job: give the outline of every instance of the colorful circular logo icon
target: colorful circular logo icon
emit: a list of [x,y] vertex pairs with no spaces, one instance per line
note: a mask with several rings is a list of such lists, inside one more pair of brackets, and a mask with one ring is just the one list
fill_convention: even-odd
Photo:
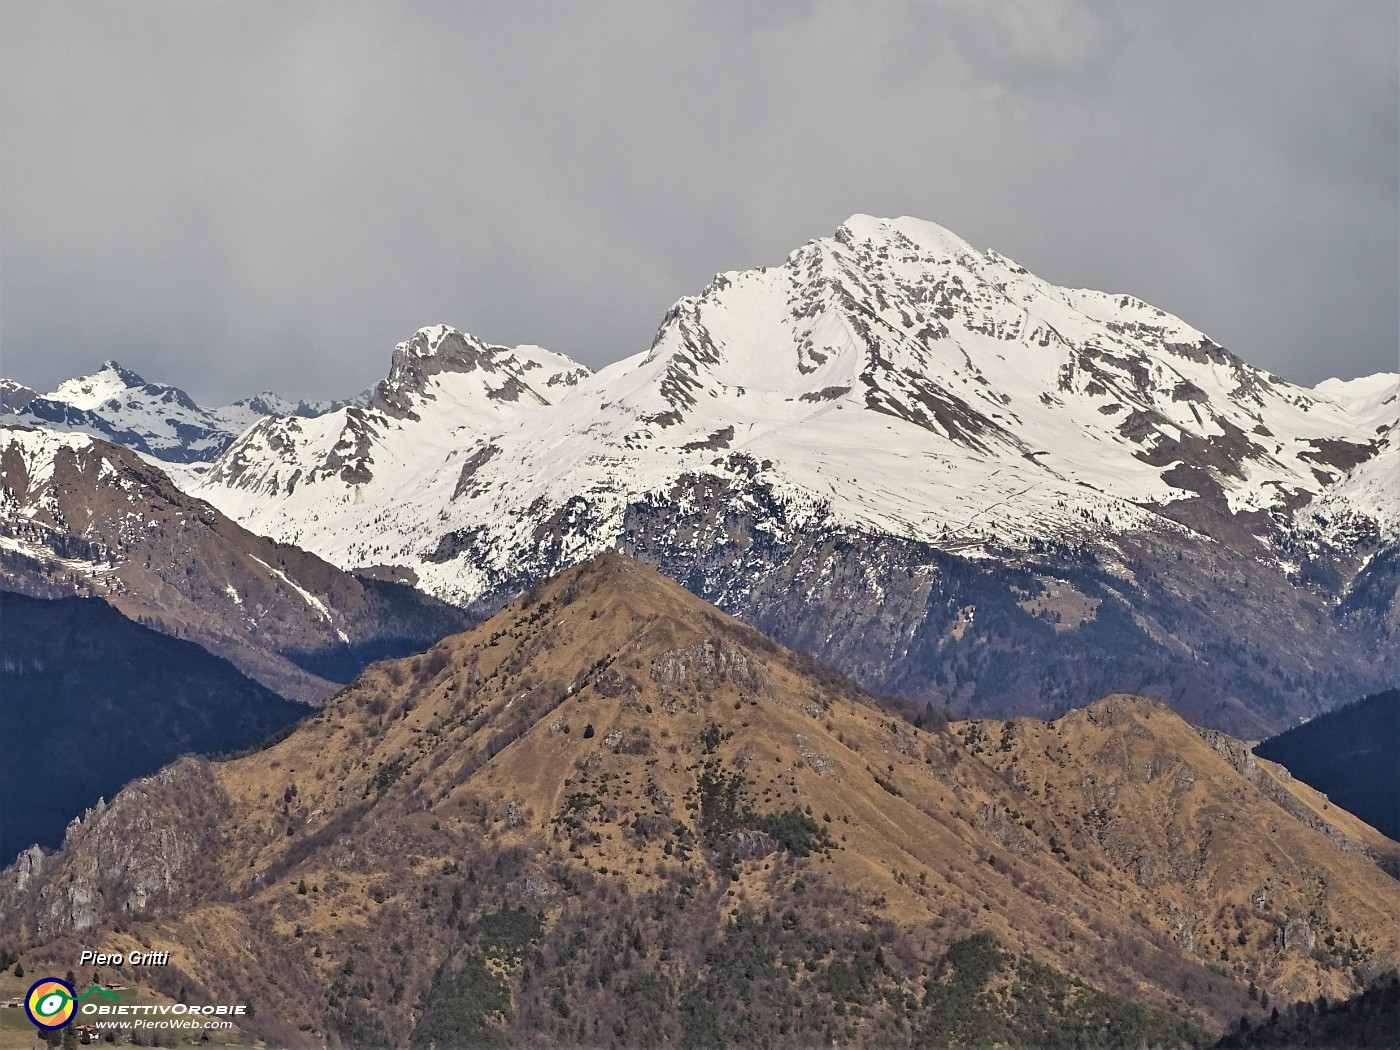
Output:
[[45,1030],[58,1030],[70,1024],[75,1012],[75,991],[67,982],[56,978],[45,978],[31,986],[25,1000],[25,1008],[30,1020],[39,1028]]

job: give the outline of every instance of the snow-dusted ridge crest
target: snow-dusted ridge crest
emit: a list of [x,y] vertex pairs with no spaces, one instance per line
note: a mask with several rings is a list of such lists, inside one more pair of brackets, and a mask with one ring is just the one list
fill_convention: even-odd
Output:
[[803,244],[779,266],[720,274],[700,295],[682,298],[667,312],[649,349],[596,372],[539,347],[496,347],[446,325],[424,328],[394,350],[390,373],[366,402],[312,418],[268,418],[243,433],[196,483],[196,493],[255,531],[298,544],[342,566],[402,565],[438,596],[469,603],[521,574],[548,573],[605,548],[632,544],[641,508],[745,514],[773,535],[837,528],[928,543],[966,557],[1027,549],[1048,539],[1111,551],[1120,537],[1142,533],[1193,534],[1208,542],[1252,545],[1281,564],[1297,562],[1300,545],[1336,542],[1338,523],[1394,538],[1400,509],[1380,478],[1394,456],[1395,376],[1301,387],[1244,363],[1192,326],[1129,295],[1058,287],[930,222],[855,215],[830,236]]

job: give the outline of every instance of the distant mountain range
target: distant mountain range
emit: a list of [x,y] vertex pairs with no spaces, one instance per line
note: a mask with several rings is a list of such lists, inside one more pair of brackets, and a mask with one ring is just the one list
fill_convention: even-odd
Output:
[[206,460],[194,470],[171,465],[175,481],[252,531],[307,550],[340,567],[408,581],[483,616],[532,584],[605,549],[636,556],[745,621],[879,689],[967,714],[1053,716],[1116,689],[1158,696],[1195,721],[1258,739],[1320,713],[1336,697],[1364,695],[1400,681],[1400,459],[1396,373],[1301,387],[1246,364],[1188,324],[1131,296],[1057,287],[929,222],[859,215],[770,268],[724,274],[668,311],[650,349],[596,372],[543,348],[495,346],[445,325],[424,328],[394,350],[389,376],[358,404],[256,420],[215,455],[213,437],[162,456]]
[[[1305,542],[1288,526],[1320,527],[1313,504],[1322,500],[1358,527],[1394,538],[1400,528],[1400,494],[1378,484],[1400,460],[1390,436],[1400,412],[1394,373],[1307,390],[1246,365],[1183,322],[1130,297],[1056,288],[994,253],[982,253],[933,224],[857,216],[830,238],[811,242],[777,268],[720,275],[701,296],[681,300],[668,314],[650,350],[590,375],[581,366],[534,348],[489,347],[444,325],[423,330],[395,351],[392,372],[366,406],[329,414],[318,422],[268,419],[249,432],[212,469],[201,490],[233,512],[346,564],[386,558],[414,566],[435,591],[472,602],[511,575],[518,556],[547,567],[578,542],[597,547],[626,536],[631,505],[681,488],[693,501],[709,490],[743,504],[766,494],[787,527],[841,528],[926,542],[954,551],[1031,550],[1037,541],[1110,546],[1125,533],[1204,534],[1278,556],[1275,546]],[[351,526],[395,504],[372,539]]]
[[1380,869],[1400,848],[1222,733],[1194,729],[1161,704],[1121,694],[1048,722],[1025,719],[912,725],[885,701],[724,615],[644,566],[605,554],[531,590],[484,623],[413,657],[377,664],[282,739],[234,761],[183,760],[131,786],[69,829],[60,852],[27,851],[0,875],[0,931],[28,969],[61,968],[80,944],[160,943],[169,967],[103,972],[252,1007],[240,1024],[276,1046],[716,1045],[1195,1046],[1244,1015],[1258,1025],[1275,1002],[1351,996],[1400,956],[1400,883]]
[[0,422],[44,427],[87,434],[109,440],[156,459],[172,463],[210,462],[226,449],[241,432],[267,416],[314,417],[356,403],[361,399],[291,402],[269,391],[213,409],[203,408],[178,387],[150,382],[111,359],[93,374],[67,380],[45,395],[11,380],[0,381]]

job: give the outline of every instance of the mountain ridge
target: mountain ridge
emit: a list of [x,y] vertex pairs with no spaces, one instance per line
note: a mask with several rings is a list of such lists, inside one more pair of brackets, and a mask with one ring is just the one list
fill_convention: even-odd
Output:
[[[574,398],[574,412],[561,405],[530,456],[538,463],[547,453],[575,461],[587,457],[592,432],[628,447],[677,425],[681,411],[698,411],[697,392],[730,398],[711,429],[702,421],[683,451],[743,443],[761,455],[756,438],[725,432],[725,426],[781,430],[787,421],[831,414],[829,401],[844,401],[929,431],[956,445],[994,440],[1019,458],[1038,459],[1048,454],[1006,430],[1004,375],[992,384],[984,373],[997,355],[981,352],[976,361],[948,335],[947,321],[959,320],[965,336],[995,345],[1008,339],[1061,346],[1072,327],[1121,343],[1125,331],[1188,372],[1169,376],[1165,400],[1145,394],[1150,377],[1097,346],[1087,345],[1063,361],[1041,353],[1039,386],[1026,406],[1070,392],[1101,398],[1112,389],[1131,403],[1096,407],[1126,413],[1114,442],[1131,446],[1154,442],[1160,447],[1131,449],[1138,462],[1187,457],[1167,485],[1138,469],[1139,480],[1120,493],[1114,510],[1129,523],[1142,520],[1130,504],[1188,502],[1213,492],[1221,473],[1241,473],[1220,444],[1247,452],[1272,469],[1286,466],[1245,434],[1262,423],[1250,413],[1277,385],[1287,397],[1272,397],[1278,410],[1311,409],[1325,417],[1315,436],[1302,436],[1291,467],[1265,485],[1254,483],[1227,512],[1247,512],[1290,501],[1274,490],[1319,485],[1315,467],[1337,457],[1365,459],[1367,447],[1346,423],[1343,406],[1246,365],[1182,322],[1126,296],[1053,288],[991,252],[984,258],[955,238],[951,257],[910,241],[895,223],[844,225],[835,238],[814,242],[792,254],[781,269],[720,274],[702,296],[682,298],[667,314],[648,352],[606,368]],[[1213,384],[1232,395],[1234,416],[1215,439],[1168,439],[1160,427],[1202,427],[1196,404],[1206,397],[1194,380],[1223,369],[1225,381]],[[887,345],[895,345],[920,369],[960,369],[954,385],[931,386],[898,358],[882,356]],[[896,534],[935,540],[941,535],[910,521],[894,525],[887,517],[878,523]],[[1082,533],[1082,518],[1072,514],[1048,518],[1067,536]],[[791,346],[792,364],[753,370],[784,357],[769,350],[757,357],[752,348]],[[280,495],[246,474],[247,451],[238,483],[265,497]],[[922,223],[926,239],[940,245],[950,234]],[[871,514],[847,508],[846,523],[865,524]],[[872,325],[882,325],[894,338],[872,344]],[[476,451],[496,459],[503,452],[487,439]],[[882,289],[887,285],[904,294],[904,304],[894,303]],[[872,242],[868,227],[890,230],[885,241]],[[771,400],[745,409],[743,400],[763,393]],[[743,370],[726,369],[735,344]],[[981,300],[965,287],[975,279],[987,293]],[[774,273],[786,273],[787,290],[774,285]],[[892,324],[885,316],[901,311],[905,324]],[[1031,507],[1038,516],[1049,513],[1043,502]],[[917,264],[902,271],[897,263],[912,258]],[[602,405],[590,412],[595,390]]]

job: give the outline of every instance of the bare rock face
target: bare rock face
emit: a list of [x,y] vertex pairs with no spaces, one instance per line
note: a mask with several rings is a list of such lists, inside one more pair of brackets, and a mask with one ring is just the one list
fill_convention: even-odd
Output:
[[1284,948],[1289,949],[1307,951],[1311,950],[1316,942],[1316,935],[1307,919],[1300,915],[1294,915],[1289,917],[1283,928]]
[[1279,766],[1277,775],[1268,771],[1256,760],[1249,745],[1217,731],[1201,729],[1199,734],[1214,750],[1228,761],[1241,775],[1282,808],[1299,821],[1330,838],[1343,850],[1359,852],[1375,860],[1380,860],[1372,850],[1358,843],[1311,811],[1282,785],[1292,779],[1285,768]]
[[985,803],[976,808],[975,824],[1010,853],[1023,857],[1031,855],[1036,849],[1034,841],[1017,821],[1008,814],[1002,806]]
[[1257,785],[1265,775],[1248,746],[1243,742],[1218,731],[1210,730],[1203,730],[1201,736],[1215,751],[1228,761],[1235,770]]
[[13,880],[13,890],[17,893],[21,893],[29,886],[31,882],[42,874],[44,867],[45,853],[36,845],[24,851],[18,856],[12,876]]

